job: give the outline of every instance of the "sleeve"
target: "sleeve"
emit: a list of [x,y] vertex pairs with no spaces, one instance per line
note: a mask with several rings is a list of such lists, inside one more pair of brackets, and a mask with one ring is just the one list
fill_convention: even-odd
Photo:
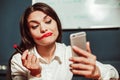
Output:
[[118,71],[111,65],[109,64],[103,64],[97,61],[96,64],[100,70],[101,76],[100,80],[111,80],[112,79],[117,80],[119,77]]
[[20,54],[16,54],[12,57],[11,62],[11,74],[12,80],[43,80],[40,76],[40,78],[35,77],[31,75],[30,76],[30,71],[27,69],[22,65],[21,56]]
[[27,78],[23,76],[17,76],[19,75],[15,76],[12,76],[12,80],[27,80]]
[[43,80],[42,77],[38,78],[33,76],[29,74],[29,80]]
[[21,55],[18,53],[14,55],[11,60],[11,76],[13,80],[18,80],[22,79],[23,80],[27,79],[27,70],[22,64],[21,59]]

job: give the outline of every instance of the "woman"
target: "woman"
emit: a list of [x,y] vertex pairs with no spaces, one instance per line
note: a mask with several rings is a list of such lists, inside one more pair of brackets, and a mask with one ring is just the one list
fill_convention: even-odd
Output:
[[[22,38],[20,46],[21,50],[23,50],[22,56],[18,51],[16,54],[14,54],[11,60],[11,75],[13,80],[19,79],[24,80],[71,80],[73,75],[73,74],[80,75],[81,75],[87,78],[94,79],[99,79],[108,80],[111,78],[117,78],[119,77],[117,72],[115,68],[110,65],[106,65],[96,61],[96,56],[91,53],[90,49],[89,42],[87,42],[87,51],[85,51],[75,46],[73,46],[71,51],[71,47],[66,45],[62,43],[60,43],[62,34],[61,25],[60,21],[56,13],[51,7],[46,4],[42,3],[37,3],[27,8],[21,19],[20,24],[21,36]],[[75,52],[79,55],[81,55],[78,57],[72,57],[72,51],[72,50]]]

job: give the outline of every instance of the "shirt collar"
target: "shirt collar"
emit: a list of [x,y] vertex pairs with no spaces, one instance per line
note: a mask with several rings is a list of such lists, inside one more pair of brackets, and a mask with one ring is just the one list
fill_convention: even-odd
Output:
[[[56,60],[59,62],[60,65],[62,62],[62,54],[63,50],[61,50],[62,48],[61,47],[63,46],[60,46],[60,43],[56,43],[56,47],[53,58],[51,61]],[[38,58],[39,58],[41,63],[43,63],[47,64],[47,63],[44,58],[41,57],[37,51],[36,47],[33,48],[33,52],[37,57]]]

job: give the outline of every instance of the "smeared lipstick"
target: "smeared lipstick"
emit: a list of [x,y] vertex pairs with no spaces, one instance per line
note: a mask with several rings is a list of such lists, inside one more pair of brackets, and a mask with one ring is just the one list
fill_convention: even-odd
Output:
[[16,48],[16,52],[17,51],[21,54],[24,52],[21,50],[20,49],[17,45],[18,44],[14,44],[13,47],[15,50]]
[[36,39],[39,40],[40,40],[46,37],[48,37],[52,35],[54,33],[49,32],[44,34],[40,37]]

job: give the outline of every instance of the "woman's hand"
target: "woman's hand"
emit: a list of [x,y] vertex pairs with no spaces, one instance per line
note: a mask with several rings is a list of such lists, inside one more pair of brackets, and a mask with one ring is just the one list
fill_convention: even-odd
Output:
[[70,68],[73,74],[80,75],[81,75],[87,78],[98,79],[100,77],[100,73],[99,69],[96,65],[96,56],[92,54],[91,53],[89,42],[87,42],[87,51],[85,51],[75,46],[72,47],[74,52],[78,54],[80,56],[78,57],[71,57],[70,60],[71,61],[74,63],[70,64]]
[[35,55],[31,53],[30,55],[27,49],[25,52],[24,50],[22,57],[21,56],[23,66],[27,68],[29,71],[30,69],[30,74],[33,76],[37,77],[41,77],[41,69],[42,69],[40,65],[39,64],[39,60]]

